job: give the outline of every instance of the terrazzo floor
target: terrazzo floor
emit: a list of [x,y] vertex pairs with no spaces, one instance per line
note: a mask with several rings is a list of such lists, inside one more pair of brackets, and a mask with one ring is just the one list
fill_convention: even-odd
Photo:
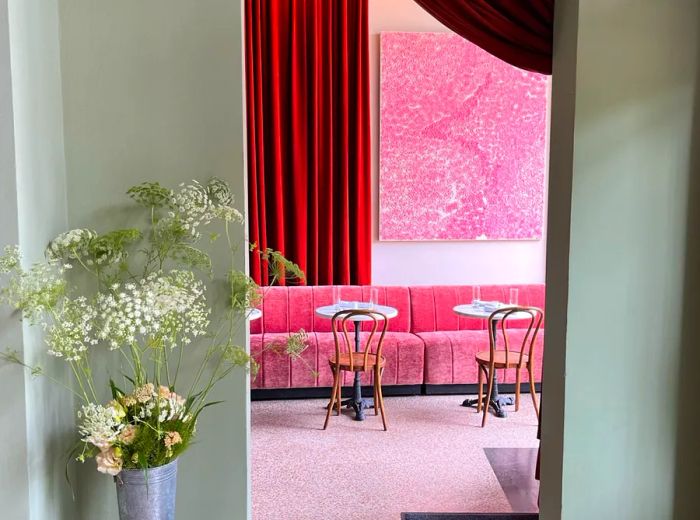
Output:
[[389,430],[383,432],[380,417],[370,413],[364,422],[353,421],[350,411],[344,410],[342,417],[332,416],[327,431],[322,430],[327,400],[258,401],[252,403],[252,472],[254,520],[400,520],[400,512],[511,512],[511,506],[484,452],[484,448],[535,448],[539,444],[536,438],[537,422],[529,395],[525,394],[521,400],[521,409],[502,420],[490,415],[485,429],[480,427],[480,416],[475,410],[460,406],[465,396],[431,396],[385,397]]

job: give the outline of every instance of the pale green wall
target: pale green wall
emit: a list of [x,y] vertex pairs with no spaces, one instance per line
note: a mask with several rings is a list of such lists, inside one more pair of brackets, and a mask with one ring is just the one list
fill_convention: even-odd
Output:
[[[0,489],[0,503],[2,507],[2,514],[10,520],[19,520],[27,518],[29,513],[29,493],[27,463],[26,418],[24,384],[24,374],[13,366],[0,366],[0,395],[5,396],[0,401]],[[19,240],[14,140],[14,121],[12,107],[9,33],[7,0],[0,0],[0,244],[16,244]],[[9,309],[0,307],[0,348],[12,347],[21,352],[23,348],[21,327]]]
[[[26,263],[43,259],[43,251],[48,241],[66,226],[65,167],[62,130],[63,126],[58,27],[58,9],[56,0],[10,0],[9,15],[16,179],[17,217],[19,243]],[[64,477],[67,453],[74,439],[73,400],[67,392],[55,387],[47,380],[25,376],[25,397],[27,449],[26,461],[29,483],[29,519],[75,518],[75,507]],[[40,363],[47,372],[57,377],[63,377],[64,364],[46,358],[40,331],[25,325],[23,352],[25,360],[33,364]]]
[[[569,181],[571,189],[571,218],[567,251],[565,233],[550,229],[548,296],[548,341],[546,349],[544,399],[545,434],[543,519],[559,518],[558,504],[563,519],[665,520],[698,518],[685,508],[690,497],[674,492],[676,474],[697,479],[698,468],[683,464],[684,450],[694,450],[695,444],[678,445],[677,438],[690,439],[688,424],[677,425],[679,408],[696,416],[697,404],[681,403],[678,387],[684,349],[697,348],[688,335],[698,320],[684,324],[684,299],[692,303],[690,277],[699,267],[686,264],[686,254],[698,248],[697,222],[688,223],[690,180],[697,176],[697,133],[696,124],[698,77],[698,3],[692,0],[562,1],[557,3],[559,28],[554,72],[551,179],[551,197],[566,201]],[[567,202],[550,208],[550,222],[566,218]],[[558,464],[562,478],[560,505],[555,500]],[[565,286],[567,273],[561,273],[568,253],[568,297]],[[563,427],[563,455],[555,439]],[[556,367],[565,367],[565,378],[556,375]],[[564,325],[566,329],[566,351],[562,350]]]
[[[241,6],[238,0],[211,0],[196,2],[189,0],[60,0],[60,17],[69,225],[103,228],[120,222],[109,215],[127,200],[123,194],[130,185],[151,179],[172,185],[195,178],[202,179],[215,175],[231,182],[240,201],[244,199],[243,121],[241,27]],[[247,378],[241,373],[224,384],[217,397],[228,401],[204,414],[199,426],[198,441],[182,459],[178,485],[178,519],[215,518],[241,520],[248,514],[248,431]],[[116,518],[114,484],[89,464],[80,471],[80,507],[83,520]],[[245,263],[245,254],[239,258],[241,268]]]

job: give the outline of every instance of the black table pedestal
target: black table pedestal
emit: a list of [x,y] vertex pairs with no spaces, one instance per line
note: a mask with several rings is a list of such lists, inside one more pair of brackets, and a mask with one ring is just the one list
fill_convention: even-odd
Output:
[[[487,405],[485,395],[482,399],[482,405],[491,407],[496,417],[503,418],[507,417],[507,413],[504,408],[505,406],[514,404],[514,397],[503,397],[499,395],[499,390],[497,374],[497,370],[495,368],[492,374],[488,375],[493,378],[493,386],[491,400]],[[463,401],[462,406],[469,407],[474,407],[478,404],[479,398],[475,399],[467,399]],[[497,321],[493,319],[492,326],[492,332],[494,339],[494,349],[497,336]],[[486,387],[486,393],[488,390],[488,381]]]
[[[355,371],[353,389],[353,396],[349,399],[342,401],[341,405],[347,408],[352,408],[355,412],[355,420],[359,421],[363,421],[365,418],[364,410],[369,409],[374,407],[374,399],[370,398],[363,398],[361,388],[361,374],[359,371]],[[355,333],[355,351],[360,353],[360,321],[354,321]]]
[[[507,417],[507,413],[504,408],[505,406],[514,404],[514,398],[501,396],[499,394],[496,370],[494,370],[493,378],[494,378],[491,400],[488,404],[492,409],[496,417],[503,418]],[[469,407],[475,407],[478,403],[478,398],[476,399],[467,399],[463,401],[462,406]],[[482,399],[482,405],[487,407],[486,399],[486,395]]]

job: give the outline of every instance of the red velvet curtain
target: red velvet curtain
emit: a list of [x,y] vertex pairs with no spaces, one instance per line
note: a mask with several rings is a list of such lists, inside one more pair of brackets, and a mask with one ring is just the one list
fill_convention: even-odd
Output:
[[[368,0],[245,0],[245,31],[249,196],[249,239],[263,248],[273,247],[304,269],[309,284],[369,284],[371,273],[371,205],[368,34]],[[267,268],[253,252],[249,271],[255,282],[268,284]]]
[[523,69],[545,74],[552,74],[552,47],[554,8],[554,0],[415,0],[419,5],[452,30],[483,49],[506,62]]

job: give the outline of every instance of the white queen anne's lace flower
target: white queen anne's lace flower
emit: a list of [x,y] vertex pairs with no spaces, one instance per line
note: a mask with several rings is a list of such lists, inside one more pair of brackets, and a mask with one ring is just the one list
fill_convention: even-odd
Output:
[[112,407],[90,403],[83,406],[78,413],[78,418],[82,420],[78,428],[83,441],[92,444],[103,451],[112,446],[118,439],[121,432],[125,426],[120,420],[118,411]]
[[46,253],[49,259],[59,259],[66,260],[82,258],[85,255],[90,242],[97,237],[97,232],[87,229],[73,229],[57,236],[48,246]]
[[129,283],[113,288],[113,292],[100,294],[98,298],[99,317],[101,321],[98,337],[110,343],[110,348],[115,349],[135,342],[140,338],[146,338],[150,344],[164,344],[173,349],[178,343],[187,344],[193,339],[204,334],[209,324],[209,307],[207,306],[202,282],[196,279],[193,273],[186,271],[172,271],[168,274],[154,273],[137,283]]
[[170,218],[177,219],[185,230],[195,239],[200,237],[199,227],[210,223],[217,218],[230,222],[242,223],[244,219],[242,214],[233,205],[233,197],[227,184],[219,179],[212,179],[206,186],[196,181],[186,185],[182,183],[180,191],[172,193],[170,204],[173,210],[169,214]]
[[49,347],[48,353],[57,357],[62,357],[69,361],[75,361],[81,359],[89,347],[97,344],[98,340],[94,332],[94,322],[97,316],[96,308],[89,304],[86,298],[81,296],[71,300],[65,300],[61,311],[55,324],[48,329],[46,336],[46,342]]
[[[16,276],[12,277],[4,290],[0,294],[0,303],[5,302],[22,311],[24,317],[29,319],[32,324],[36,323],[43,313],[53,309],[64,294],[66,283],[63,277],[64,269],[59,263],[52,261],[47,263],[38,263],[33,265],[26,271],[20,270]],[[15,262],[19,263],[19,256],[6,260],[9,267]]]
[[20,267],[20,254],[18,246],[5,246],[3,253],[0,257],[0,274],[6,274]]

